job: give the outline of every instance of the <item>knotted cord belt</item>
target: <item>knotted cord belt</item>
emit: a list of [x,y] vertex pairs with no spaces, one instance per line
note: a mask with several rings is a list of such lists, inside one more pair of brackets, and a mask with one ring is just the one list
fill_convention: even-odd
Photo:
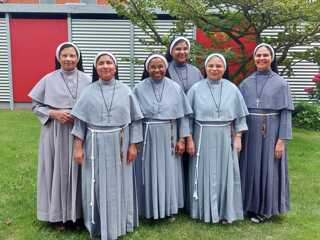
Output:
[[142,159],[141,157],[142,167],[142,183],[144,186],[145,180],[144,162],[145,158],[145,150],[146,144],[149,128],[150,125],[163,124],[171,124],[171,145],[170,143],[172,154],[174,154],[174,149],[173,136],[173,126],[174,120],[169,120],[167,121],[145,121],[144,124],[146,125],[145,130],[143,142]]
[[95,181],[96,181],[94,172],[95,164],[94,152],[95,142],[94,144],[95,134],[98,133],[107,133],[120,132],[120,157],[122,162],[123,156],[122,148],[124,135],[124,130],[128,125],[127,123],[125,126],[117,128],[107,130],[99,129],[93,129],[88,127],[91,133],[91,156],[90,158],[92,163],[91,168],[91,199],[90,203],[91,209],[91,220],[92,224],[95,224],[94,217],[94,189]]
[[204,124],[198,121],[195,121],[196,124],[200,126],[200,131],[199,135],[197,151],[196,156],[196,163],[195,178],[194,187],[193,198],[196,200],[198,200],[198,184],[199,166],[199,160],[201,145],[203,128],[206,127],[219,127],[226,126],[230,125],[231,122],[230,122],[223,124]]

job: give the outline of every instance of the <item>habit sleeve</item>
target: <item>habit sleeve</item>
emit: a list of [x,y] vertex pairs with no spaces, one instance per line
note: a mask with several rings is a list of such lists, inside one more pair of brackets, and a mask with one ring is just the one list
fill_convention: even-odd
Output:
[[132,122],[129,126],[130,128],[130,144],[138,143],[143,141],[143,136],[142,131],[143,133],[142,126],[142,119]]
[[[189,101],[191,108],[194,109],[194,88],[192,88],[188,91],[187,96],[187,97]],[[193,113],[189,115],[189,128],[191,136],[193,134],[194,120],[194,110]]]
[[84,140],[86,135],[86,130],[87,128],[86,123],[76,118],[74,120],[74,124],[71,134],[77,137],[82,140]]
[[184,116],[184,117],[177,119],[177,124],[179,128],[178,131],[178,138],[183,138],[189,136],[190,134],[189,118],[188,116]]
[[247,131],[248,129],[246,122],[246,117],[244,116],[242,117],[240,117],[236,119],[234,123],[235,123],[234,128],[235,126],[235,131],[236,133],[244,131]]
[[285,139],[287,140],[292,139],[292,112],[291,110],[283,109],[280,113],[280,121],[279,134],[279,138],[281,139]]
[[49,107],[34,100],[32,102],[32,111],[35,113],[39,120],[42,125],[45,125],[47,123],[50,118],[49,113]]
[[134,143],[142,142],[143,140],[143,131],[142,122],[143,116],[140,107],[139,103],[134,94],[130,91],[130,96],[129,94],[130,102],[130,108],[131,124],[129,125],[130,129],[130,142],[131,144]]

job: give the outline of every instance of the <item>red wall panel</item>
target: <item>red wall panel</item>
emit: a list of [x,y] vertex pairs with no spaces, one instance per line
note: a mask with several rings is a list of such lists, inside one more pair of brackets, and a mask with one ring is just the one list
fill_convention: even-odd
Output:
[[11,44],[12,62],[13,88],[13,92],[14,102],[29,102],[32,100],[26,95],[36,83],[39,80],[46,74],[54,70],[54,59],[56,47],[62,42],[68,39],[67,19],[10,19]]

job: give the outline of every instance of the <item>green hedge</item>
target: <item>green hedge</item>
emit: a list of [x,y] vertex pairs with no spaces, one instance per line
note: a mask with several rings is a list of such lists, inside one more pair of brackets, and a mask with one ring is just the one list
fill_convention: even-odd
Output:
[[320,131],[320,105],[315,103],[302,102],[298,102],[300,103],[295,104],[295,109],[293,115],[293,123],[295,127],[311,130]]

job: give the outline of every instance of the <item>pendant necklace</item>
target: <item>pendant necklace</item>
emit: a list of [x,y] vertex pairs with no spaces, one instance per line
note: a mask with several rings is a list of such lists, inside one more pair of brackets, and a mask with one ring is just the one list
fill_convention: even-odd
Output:
[[113,86],[112,96],[111,99],[110,104],[108,107],[108,102],[107,102],[102,89],[102,85],[100,81],[104,81],[100,79],[98,84],[100,89],[101,95],[103,99],[105,107],[107,111],[107,116],[109,124],[110,123],[112,115],[111,116],[111,112],[114,98],[116,83],[116,80],[114,80],[115,82]]
[[68,84],[67,85],[67,81],[66,81],[62,72],[60,72],[62,78],[67,88],[69,93],[73,100],[74,102],[77,98],[78,86],[79,79],[79,75],[77,70],[77,78],[76,85],[77,83],[76,88],[76,92],[74,96]]
[[218,113],[218,118],[220,118],[221,108],[222,90],[222,83],[223,85],[222,81],[220,85],[220,90],[219,103],[217,103],[217,102],[212,91],[210,84],[208,81],[216,81],[214,80],[208,80],[207,83],[208,86],[210,91],[211,95],[212,98],[214,103],[217,110],[216,112]]
[[263,93],[264,87],[265,89],[266,84],[268,81],[268,80],[272,74],[271,75],[271,71],[268,75],[268,76],[263,84],[263,85],[259,93],[258,92],[258,86],[257,73],[255,73],[255,77],[256,93],[256,107],[259,108],[259,103],[260,105],[261,100],[260,100]]
[[179,83],[180,81],[185,92],[187,90],[188,82],[188,67],[187,65],[185,66],[186,72],[185,70],[186,74],[186,76],[184,79],[182,72],[181,72],[176,68],[175,63],[173,63],[173,67],[175,71],[179,81]]
[[159,99],[156,93],[156,91],[154,85],[154,84],[150,78],[150,81],[153,91],[155,98],[158,104],[158,115],[160,112],[160,103],[161,103],[164,91],[165,84],[165,80],[163,80],[161,93],[160,94]]

